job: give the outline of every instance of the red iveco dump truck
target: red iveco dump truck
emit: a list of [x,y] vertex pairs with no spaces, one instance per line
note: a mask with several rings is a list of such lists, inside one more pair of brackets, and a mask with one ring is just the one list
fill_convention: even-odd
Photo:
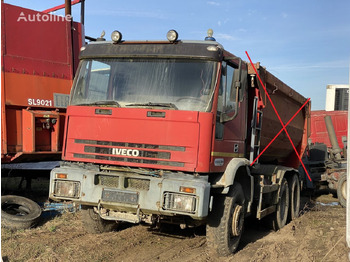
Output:
[[1,58],[2,62],[1,79],[1,157],[2,169],[14,170],[43,169],[51,170],[49,161],[60,160],[62,151],[65,115],[69,99],[69,95],[74,75],[78,65],[80,48],[84,42],[82,24],[71,21],[71,17],[62,17],[6,4],[1,2],[2,14],[2,49]]
[[[183,227],[207,224],[207,244],[220,255],[228,255],[236,250],[241,236],[245,217],[251,214],[257,218],[270,217],[275,229],[283,227],[289,218],[298,217],[299,207],[300,187],[298,171],[299,160],[286,134],[282,133],[251,167],[251,164],[258,154],[273,138],[282,127],[252,67],[226,50],[209,35],[206,41],[178,41],[176,31],[168,31],[168,41],[153,41],[135,42],[121,41],[119,31],[113,31],[111,41],[98,41],[81,48],[79,69],[72,88],[70,104],[67,109],[67,117],[61,167],[52,170],[50,181],[50,198],[59,201],[74,201],[82,206],[82,219],[88,231],[101,232],[112,229],[122,221],[134,223],[175,223]],[[256,63],[257,69],[284,124],[288,121],[307,100]],[[302,154],[307,144],[307,128],[309,116],[309,103],[295,117],[286,128],[299,154]]]

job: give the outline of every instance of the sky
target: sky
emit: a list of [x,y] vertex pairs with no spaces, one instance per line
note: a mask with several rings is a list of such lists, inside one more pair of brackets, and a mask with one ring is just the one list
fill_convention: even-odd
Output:
[[[179,39],[186,40],[204,40],[206,33],[209,28],[213,29],[216,40],[223,45],[225,49],[247,61],[246,50],[254,63],[258,62],[274,75],[307,98],[311,98],[312,104],[312,110],[325,110],[326,85],[331,84],[349,84],[350,48],[350,0],[344,0],[234,0],[217,0],[201,1],[197,0],[155,1],[149,1],[85,0],[85,35],[98,38],[103,30],[107,33],[105,37],[108,41],[112,31],[117,30],[121,32],[124,40],[165,40],[167,31],[174,28],[179,34]],[[64,3],[64,0],[6,0],[3,2],[41,11]],[[72,14],[75,21],[80,21],[80,3],[72,7]],[[64,15],[64,10],[54,13],[60,15]]]

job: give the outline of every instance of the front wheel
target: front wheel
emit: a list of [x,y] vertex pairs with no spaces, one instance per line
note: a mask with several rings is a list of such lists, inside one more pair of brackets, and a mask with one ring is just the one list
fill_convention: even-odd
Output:
[[245,212],[245,199],[242,187],[239,183],[235,183],[231,188],[227,195],[219,195],[214,198],[213,209],[209,215],[207,226],[207,244],[209,248],[220,256],[228,256],[235,252],[237,248],[243,231]]
[[117,229],[119,224],[119,222],[118,221],[106,220],[102,219],[94,210],[93,207],[89,207],[85,206],[81,208],[81,219],[83,223],[83,225],[85,229],[88,233],[98,234],[99,233],[109,232]]
[[337,195],[339,202],[340,203],[342,207],[346,207],[347,195],[347,184],[346,173],[344,173],[340,178],[338,181],[337,191]]

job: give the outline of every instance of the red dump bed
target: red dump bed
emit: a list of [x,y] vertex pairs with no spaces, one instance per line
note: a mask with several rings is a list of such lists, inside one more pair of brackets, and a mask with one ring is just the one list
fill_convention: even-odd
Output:
[[[258,64],[256,66],[260,77],[266,89],[267,93],[257,80],[263,105],[264,104],[262,121],[261,140],[260,153],[267,147],[267,150],[259,157],[259,162],[268,164],[271,163],[297,168],[300,162],[296,153],[294,147],[301,157],[307,145],[307,141],[309,134],[308,128],[310,119],[310,103],[308,103],[302,108],[307,99],[291,88]],[[284,130],[276,139],[275,137],[282,128],[281,120],[286,125],[293,117],[293,120],[288,124],[286,128],[290,137],[290,140],[287,134]],[[251,66],[249,68],[249,76],[256,74]],[[268,94],[272,100],[273,106],[268,98]],[[296,114],[300,108],[300,113]],[[272,140],[274,142],[269,145]]]

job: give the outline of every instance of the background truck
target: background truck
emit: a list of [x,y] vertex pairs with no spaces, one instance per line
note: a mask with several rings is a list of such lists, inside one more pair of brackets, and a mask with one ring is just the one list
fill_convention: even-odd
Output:
[[349,85],[341,84],[330,84],[332,85],[327,85],[326,92],[326,101],[325,110],[328,111],[348,111],[349,95]]
[[[38,172],[32,171],[41,169],[50,170],[57,164],[61,157],[64,130],[65,114],[74,75],[78,65],[80,48],[84,42],[83,28],[81,23],[71,21],[71,17],[57,16],[3,3],[1,3],[2,14],[2,49],[1,58],[2,62],[1,101],[1,152],[2,176],[9,176],[8,170],[12,171],[9,175],[27,176],[32,173],[38,176]],[[47,170],[46,177],[50,176]]]
[[[182,228],[207,224],[207,245],[220,255],[228,255],[235,251],[240,240],[246,216],[252,215],[259,219],[267,217],[275,229],[282,228],[288,220],[298,216],[300,203],[299,159],[285,132],[281,133],[255,163],[260,150],[266,147],[282,127],[277,115],[268,99],[269,95],[284,124],[299,155],[303,153],[307,144],[310,105],[306,99],[278,79],[258,64],[250,65],[226,50],[209,34],[205,41],[177,41],[177,33],[172,30],[167,33],[168,41],[122,41],[120,31],[112,32],[112,41],[99,40],[82,47],[79,69],[72,88],[70,104],[67,109],[67,116],[61,166],[52,170],[50,181],[50,198],[57,201],[73,201],[82,205],[82,219],[87,230],[91,232],[103,232],[115,228],[121,222],[158,224],[163,223],[179,224]],[[267,89],[268,95],[259,82],[254,67],[258,73]]]
[[304,169],[300,168],[300,172],[304,178],[306,188],[314,190],[330,189],[335,190],[340,204],[344,207],[346,206],[346,192],[347,180],[346,176],[347,160],[347,143],[348,121],[348,111],[320,111],[311,111],[311,134],[309,140],[309,144],[305,155],[303,161],[312,180],[307,179]]

